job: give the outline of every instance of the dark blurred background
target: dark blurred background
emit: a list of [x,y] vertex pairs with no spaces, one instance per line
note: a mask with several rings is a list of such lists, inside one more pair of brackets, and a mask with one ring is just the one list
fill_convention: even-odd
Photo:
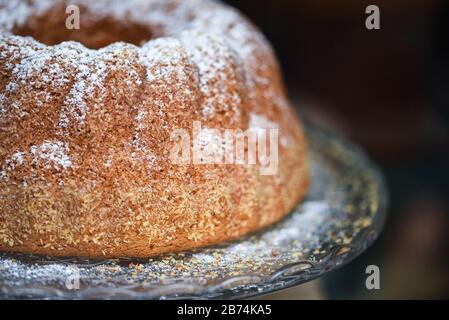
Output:
[[[376,0],[371,1],[357,0],[243,0],[227,0],[229,4],[238,8],[259,26],[273,45],[280,61],[291,98],[300,112],[317,121],[323,126],[343,133],[351,140],[361,145],[382,168],[389,186],[391,200],[386,228],[380,238],[367,252],[350,264],[311,284],[281,293],[279,297],[293,299],[303,297],[326,298],[449,298],[449,67],[449,1],[441,0]],[[365,267],[370,264],[378,265],[381,272],[381,290],[368,291],[365,287]],[[374,4],[380,8],[380,30],[369,30],[365,27],[366,7]]]

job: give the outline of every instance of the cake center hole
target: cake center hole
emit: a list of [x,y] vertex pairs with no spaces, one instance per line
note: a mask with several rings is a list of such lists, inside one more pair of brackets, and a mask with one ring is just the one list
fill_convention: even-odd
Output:
[[81,11],[80,20],[80,29],[68,29],[66,26],[66,19],[68,16],[64,11],[56,10],[51,10],[42,16],[29,19],[26,24],[16,28],[12,31],[17,35],[22,36],[30,36],[42,43],[48,45],[55,45],[65,41],[76,41],[91,49],[99,49],[115,42],[121,41],[136,45],[140,45],[145,42],[151,39],[153,35],[150,29],[146,26],[132,22],[126,21],[119,21],[111,17],[99,19],[93,19],[91,14],[86,13],[85,16]]

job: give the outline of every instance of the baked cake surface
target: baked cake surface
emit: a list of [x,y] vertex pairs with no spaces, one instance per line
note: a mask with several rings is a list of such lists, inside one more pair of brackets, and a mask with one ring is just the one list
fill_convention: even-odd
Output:
[[[235,239],[276,222],[288,213],[306,193],[309,181],[305,143],[301,126],[286,97],[276,58],[263,35],[236,10],[212,0],[158,0],[98,1],[0,0],[0,250],[37,253],[60,256],[112,257],[125,256],[144,257],[167,252],[175,252]],[[216,164],[174,163],[171,152],[175,143],[172,133],[181,128],[186,129],[206,150],[221,150],[225,147],[217,134],[229,129],[252,130],[279,129],[278,168],[274,174],[261,174],[261,164]],[[81,30],[70,30],[65,27],[67,5],[76,5],[80,8]],[[200,123],[203,130],[195,137],[193,123]]]

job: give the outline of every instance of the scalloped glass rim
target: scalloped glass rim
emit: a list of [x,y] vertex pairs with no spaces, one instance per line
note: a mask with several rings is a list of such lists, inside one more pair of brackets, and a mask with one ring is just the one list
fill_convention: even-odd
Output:
[[[168,255],[152,259],[132,259],[94,260],[75,258],[54,258],[31,255],[0,253],[0,299],[28,298],[67,299],[233,299],[253,297],[294,286],[317,278],[352,260],[373,243],[383,228],[388,199],[384,179],[377,168],[360,149],[332,133],[327,132],[306,121],[305,131],[309,141],[312,170],[312,186],[308,196],[287,218],[267,229],[238,241],[191,252]],[[68,278],[75,271],[79,274],[80,290],[68,290],[66,284]]]

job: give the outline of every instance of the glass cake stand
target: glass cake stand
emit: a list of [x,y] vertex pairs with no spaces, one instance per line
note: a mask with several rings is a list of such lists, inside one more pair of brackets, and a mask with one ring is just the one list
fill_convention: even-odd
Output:
[[290,215],[270,228],[235,242],[184,253],[172,254],[150,259],[135,259],[127,258],[100,260],[93,260],[77,258],[57,258],[20,254],[0,253],[0,299],[31,298],[65,299],[233,299],[253,297],[300,284],[317,278],[352,260],[365,250],[378,236],[384,224],[387,201],[386,187],[381,174],[358,147],[309,123],[306,127],[310,150],[312,177],[312,185],[309,194]]

